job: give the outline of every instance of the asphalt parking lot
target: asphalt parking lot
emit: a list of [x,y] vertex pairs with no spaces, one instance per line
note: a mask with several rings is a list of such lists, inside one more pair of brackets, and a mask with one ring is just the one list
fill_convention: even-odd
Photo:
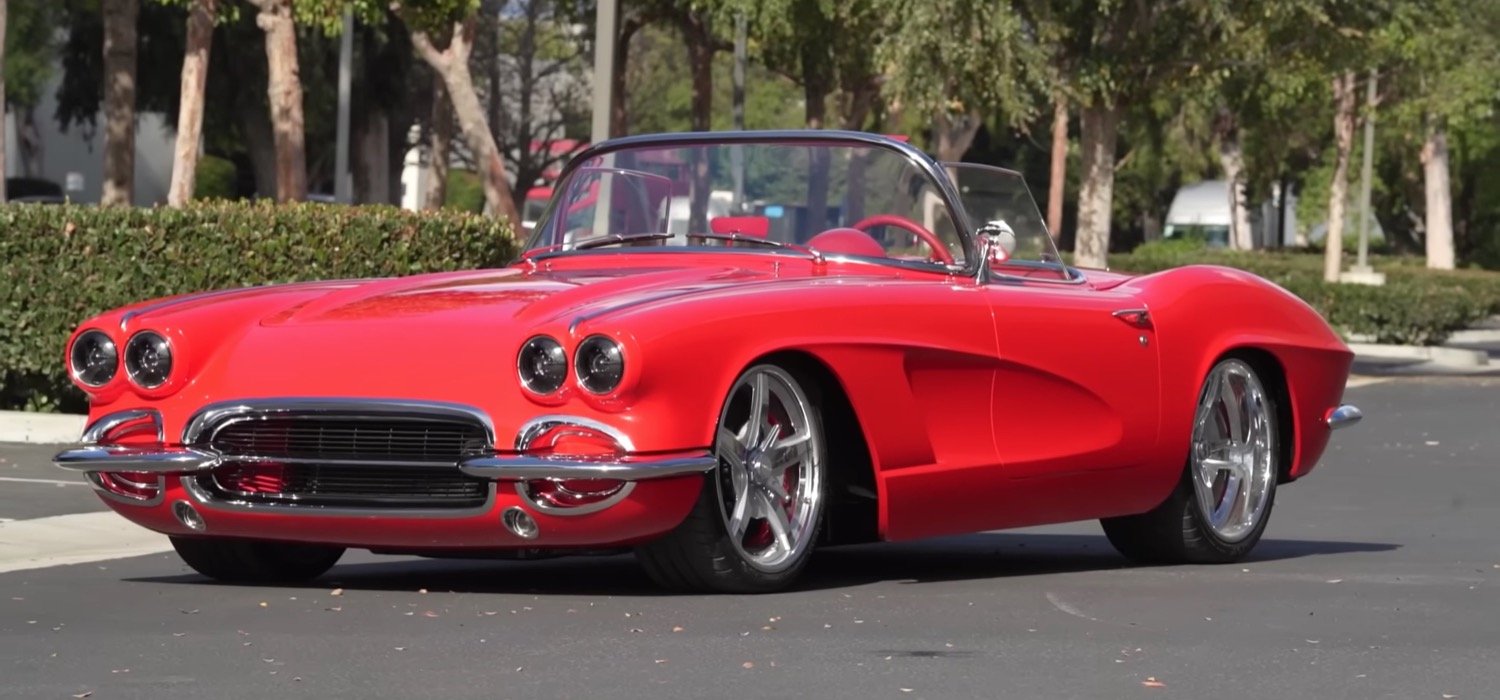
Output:
[[[21,698],[378,697],[697,697],[1500,698],[1500,378],[1405,378],[1349,389],[1346,398],[1366,410],[1365,423],[1339,434],[1317,473],[1279,492],[1269,531],[1250,561],[1229,567],[1128,567],[1091,523],[819,552],[799,591],[766,596],[668,596],[655,590],[627,557],[520,562],[436,561],[351,554],[323,580],[306,587],[254,588],[210,584],[166,553],[0,573],[0,696]],[[0,546],[11,524],[101,510],[90,491],[45,462],[52,448],[0,445],[0,520]]]

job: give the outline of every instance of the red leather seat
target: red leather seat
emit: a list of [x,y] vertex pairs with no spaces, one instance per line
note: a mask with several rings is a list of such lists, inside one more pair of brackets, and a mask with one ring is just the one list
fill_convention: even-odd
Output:
[[863,231],[852,228],[833,228],[818,234],[807,242],[808,247],[826,254],[841,254],[874,257],[887,257],[884,247],[872,237]]
[[749,237],[762,238],[767,238],[769,231],[769,218],[764,216],[720,216],[710,220],[709,225],[711,232],[717,234],[737,234]]

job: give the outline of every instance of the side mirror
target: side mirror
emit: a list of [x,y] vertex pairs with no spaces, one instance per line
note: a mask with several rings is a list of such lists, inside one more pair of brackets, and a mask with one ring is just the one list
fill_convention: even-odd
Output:
[[996,264],[1005,262],[1016,249],[1017,243],[1014,231],[1004,220],[992,220],[981,226],[976,233],[976,238],[979,244],[979,249],[987,264]]

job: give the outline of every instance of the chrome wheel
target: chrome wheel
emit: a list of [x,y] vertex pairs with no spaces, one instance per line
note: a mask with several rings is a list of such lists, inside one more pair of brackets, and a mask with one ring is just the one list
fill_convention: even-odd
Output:
[[1190,474],[1197,502],[1207,525],[1214,535],[1226,542],[1239,542],[1256,531],[1266,512],[1277,477],[1275,417],[1265,390],[1253,369],[1242,360],[1230,359],[1217,365],[1207,379],[1197,409],[1192,437]]
[[821,512],[821,485],[823,466],[823,440],[815,409],[795,380],[779,367],[764,365],[749,369],[734,385],[719,419],[715,449],[720,463],[717,475],[719,509],[730,542],[748,565],[765,573],[778,573],[795,565],[812,544]]

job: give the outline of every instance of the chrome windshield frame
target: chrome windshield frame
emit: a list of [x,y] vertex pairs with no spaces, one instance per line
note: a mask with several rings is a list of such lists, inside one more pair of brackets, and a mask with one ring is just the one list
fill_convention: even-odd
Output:
[[[965,259],[962,266],[861,256],[848,256],[862,260],[953,275],[975,276],[979,270],[973,233],[973,223],[969,221],[956,188],[942,164],[909,143],[872,133],[837,130],[767,130],[761,131],[690,132],[631,136],[608,140],[578,153],[564,168],[556,182],[561,183],[594,158],[633,148],[648,147],[659,148],[755,144],[848,146],[881,148],[898,154],[936,185],[938,195],[957,228]],[[546,246],[530,248],[532,240],[548,240],[557,221],[553,213],[559,198],[555,189],[553,199],[538,222],[526,249],[519,252],[517,258],[538,261],[561,256],[595,254],[600,251],[547,250]],[[716,251],[721,248],[704,246],[688,248],[694,250]],[[632,252],[651,250],[645,247]],[[761,253],[773,253],[770,248]]]

